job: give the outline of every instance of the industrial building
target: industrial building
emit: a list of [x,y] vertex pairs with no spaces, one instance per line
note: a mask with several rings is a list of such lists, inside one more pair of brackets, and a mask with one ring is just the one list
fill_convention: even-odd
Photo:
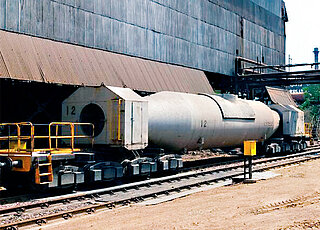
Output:
[[200,0],[196,1],[174,0],[169,1],[159,0],[94,0],[90,1],[82,0],[0,0],[0,52],[1,102],[0,120],[56,120],[60,117],[53,115],[52,111],[59,111],[61,102],[79,86],[96,86],[103,85],[127,87],[143,93],[158,92],[163,90],[197,93],[212,93],[216,83],[232,78],[235,74],[235,60],[238,56],[271,65],[283,65],[285,61],[285,23],[287,19],[285,5],[282,0]]
[[1,0],[0,7],[0,29],[81,45],[144,58],[193,68],[215,73],[230,75],[234,73],[233,63],[236,56],[262,61],[268,64],[284,64],[285,44],[285,24],[286,18],[283,0],[240,0],[236,1],[228,0],[203,0],[195,1],[175,0],[171,1],[157,0],[134,0],[128,1],[104,0],[80,1],[68,0]]

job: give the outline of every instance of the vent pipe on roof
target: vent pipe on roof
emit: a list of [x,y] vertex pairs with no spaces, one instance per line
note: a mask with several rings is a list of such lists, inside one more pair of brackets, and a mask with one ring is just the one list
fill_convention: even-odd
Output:
[[[319,51],[318,48],[314,48],[314,51],[313,51],[315,58],[315,63],[319,63],[318,62]],[[318,64],[315,65],[315,70],[318,70],[319,68]]]

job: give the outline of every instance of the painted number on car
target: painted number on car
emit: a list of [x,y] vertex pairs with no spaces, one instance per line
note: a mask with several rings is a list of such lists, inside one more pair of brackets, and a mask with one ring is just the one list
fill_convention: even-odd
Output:
[[75,110],[76,110],[75,106],[67,106],[67,115],[71,114],[69,115],[75,115]]
[[207,128],[207,120],[201,120],[201,127],[205,128],[206,126]]

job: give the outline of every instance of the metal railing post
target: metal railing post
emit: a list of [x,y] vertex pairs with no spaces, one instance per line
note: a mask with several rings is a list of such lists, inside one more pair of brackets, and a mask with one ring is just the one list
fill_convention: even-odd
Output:
[[20,131],[21,133],[20,126],[21,125],[17,124],[17,141],[18,149],[17,147],[18,152],[20,152],[21,146],[20,147],[21,143],[21,135]]

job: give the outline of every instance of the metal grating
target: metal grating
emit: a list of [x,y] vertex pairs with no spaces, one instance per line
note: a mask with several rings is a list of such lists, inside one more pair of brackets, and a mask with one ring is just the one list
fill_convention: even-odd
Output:
[[0,77],[28,81],[65,84],[70,85],[99,86],[103,84],[109,86],[128,87],[137,90],[154,92],[163,91],[173,91],[195,93],[213,93],[213,90],[206,77],[204,72],[179,66],[157,62],[110,52],[73,45],[54,41],[0,30]]

